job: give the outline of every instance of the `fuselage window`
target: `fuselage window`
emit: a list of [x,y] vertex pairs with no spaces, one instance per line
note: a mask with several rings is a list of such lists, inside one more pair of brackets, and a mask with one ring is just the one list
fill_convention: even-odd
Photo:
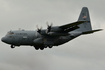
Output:
[[16,33],[16,35],[25,35],[26,37],[27,33]]
[[9,36],[9,38],[13,38],[13,36]]

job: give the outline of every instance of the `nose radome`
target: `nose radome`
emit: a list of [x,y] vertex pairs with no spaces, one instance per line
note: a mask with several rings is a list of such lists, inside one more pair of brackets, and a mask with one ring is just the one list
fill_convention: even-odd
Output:
[[11,39],[8,39],[8,37],[5,37],[1,38],[1,41],[8,44],[11,44]]
[[0,40],[3,42],[5,42],[5,37],[4,37]]

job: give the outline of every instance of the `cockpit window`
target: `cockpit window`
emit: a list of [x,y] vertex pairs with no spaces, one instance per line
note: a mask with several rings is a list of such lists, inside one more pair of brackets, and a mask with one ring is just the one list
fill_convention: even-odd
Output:
[[9,35],[13,35],[15,33],[11,31],[10,31],[6,34]]

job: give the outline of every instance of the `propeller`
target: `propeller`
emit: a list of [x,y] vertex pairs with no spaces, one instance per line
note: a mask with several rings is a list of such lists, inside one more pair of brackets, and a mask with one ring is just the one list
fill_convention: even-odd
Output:
[[40,30],[37,24],[36,28],[37,26],[37,32],[40,33],[41,33],[42,27],[43,26],[41,26]]
[[47,33],[51,31],[51,28],[53,24],[52,22],[49,26],[48,22],[46,23],[47,25]]

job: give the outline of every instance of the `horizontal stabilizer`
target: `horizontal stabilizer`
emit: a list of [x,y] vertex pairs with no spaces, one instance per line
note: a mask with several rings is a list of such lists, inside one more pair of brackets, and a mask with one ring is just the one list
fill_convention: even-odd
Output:
[[102,29],[98,29],[96,30],[88,31],[81,33],[84,34],[89,34],[99,31],[104,30]]

